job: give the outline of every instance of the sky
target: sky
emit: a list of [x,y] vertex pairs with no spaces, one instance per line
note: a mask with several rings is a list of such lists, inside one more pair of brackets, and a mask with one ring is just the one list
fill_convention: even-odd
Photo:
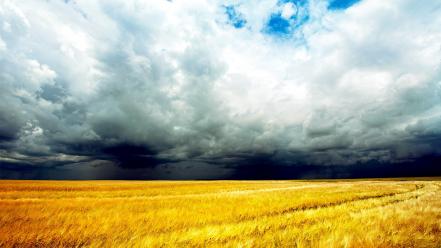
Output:
[[252,179],[368,177],[441,175],[441,2],[413,0],[241,0],[234,1],[196,0],[48,0],[22,1],[0,0],[0,178],[43,179]]

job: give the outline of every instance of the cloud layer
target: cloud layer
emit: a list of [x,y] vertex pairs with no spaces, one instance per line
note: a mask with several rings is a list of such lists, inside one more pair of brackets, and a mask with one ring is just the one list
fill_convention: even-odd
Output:
[[0,170],[31,167],[38,168],[69,166],[82,167],[115,164],[123,168],[153,168],[161,166],[178,170],[205,171],[214,177],[242,168],[253,170],[250,160],[258,167],[266,161],[283,166],[339,166],[372,163],[394,163],[414,161],[423,157],[441,155],[441,4],[434,1],[400,0],[392,1],[372,0],[352,1],[348,4],[320,0],[298,1],[228,1],[220,2],[208,0],[168,1],[163,0],[139,1],[7,1],[0,2]]

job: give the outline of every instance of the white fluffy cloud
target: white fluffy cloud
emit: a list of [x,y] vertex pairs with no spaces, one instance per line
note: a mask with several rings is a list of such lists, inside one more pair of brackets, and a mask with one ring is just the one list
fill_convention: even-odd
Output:
[[283,160],[294,163],[351,164],[373,160],[384,161],[407,160],[430,154],[441,154],[441,103],[441,6],[435,1],[399,0],[394,1],[364,0],[344,10],[327,10],[327,1],[311,0],[306,4],[309,19],[294,30],[292,35],[280,37],[264,31],[271,15],[279,11],[284,19],[294,18],[298,8],[292,1],[281,6],[276,0],[230,2],[247,24],[240,29],[231,25],[225,12],[225,3],[208,0],[172,1],[9,1],[0,2],[0,148],[4,159],[18,153],[28,157],[69,155],[93,159],[106,159],[106,149],[121,144],[147,148],[140,154],[159,161],[184,161],[189,160],[226,161],[230,158],[283,154]]

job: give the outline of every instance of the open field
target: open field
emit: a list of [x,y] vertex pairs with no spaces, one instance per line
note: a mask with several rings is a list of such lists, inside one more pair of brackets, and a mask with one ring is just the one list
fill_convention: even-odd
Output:
[[51,247],[55,246],[72,247],[84,246],[97,247],[133,247],[182,246],[273,247],[441,247],[441,180],[430,179],[402,180],[284,181],[68,181],[0,181],[0,247]]

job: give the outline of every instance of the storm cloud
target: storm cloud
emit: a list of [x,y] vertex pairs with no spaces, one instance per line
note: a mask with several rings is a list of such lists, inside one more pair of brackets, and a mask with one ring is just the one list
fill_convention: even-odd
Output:
[[0,177],[57,178],[57,172],[43,173],[49,170],[69,170],[68,178],[240,178],[297,177],[320,177],[418,175],[440,173],[438,158],[441,154],[441,20],[441,3],[436,1],[394,0],[329,1],[323,0],[287,1],[270,0],[258,1],[166,0],[100,1],[6,1],[0,3]]

